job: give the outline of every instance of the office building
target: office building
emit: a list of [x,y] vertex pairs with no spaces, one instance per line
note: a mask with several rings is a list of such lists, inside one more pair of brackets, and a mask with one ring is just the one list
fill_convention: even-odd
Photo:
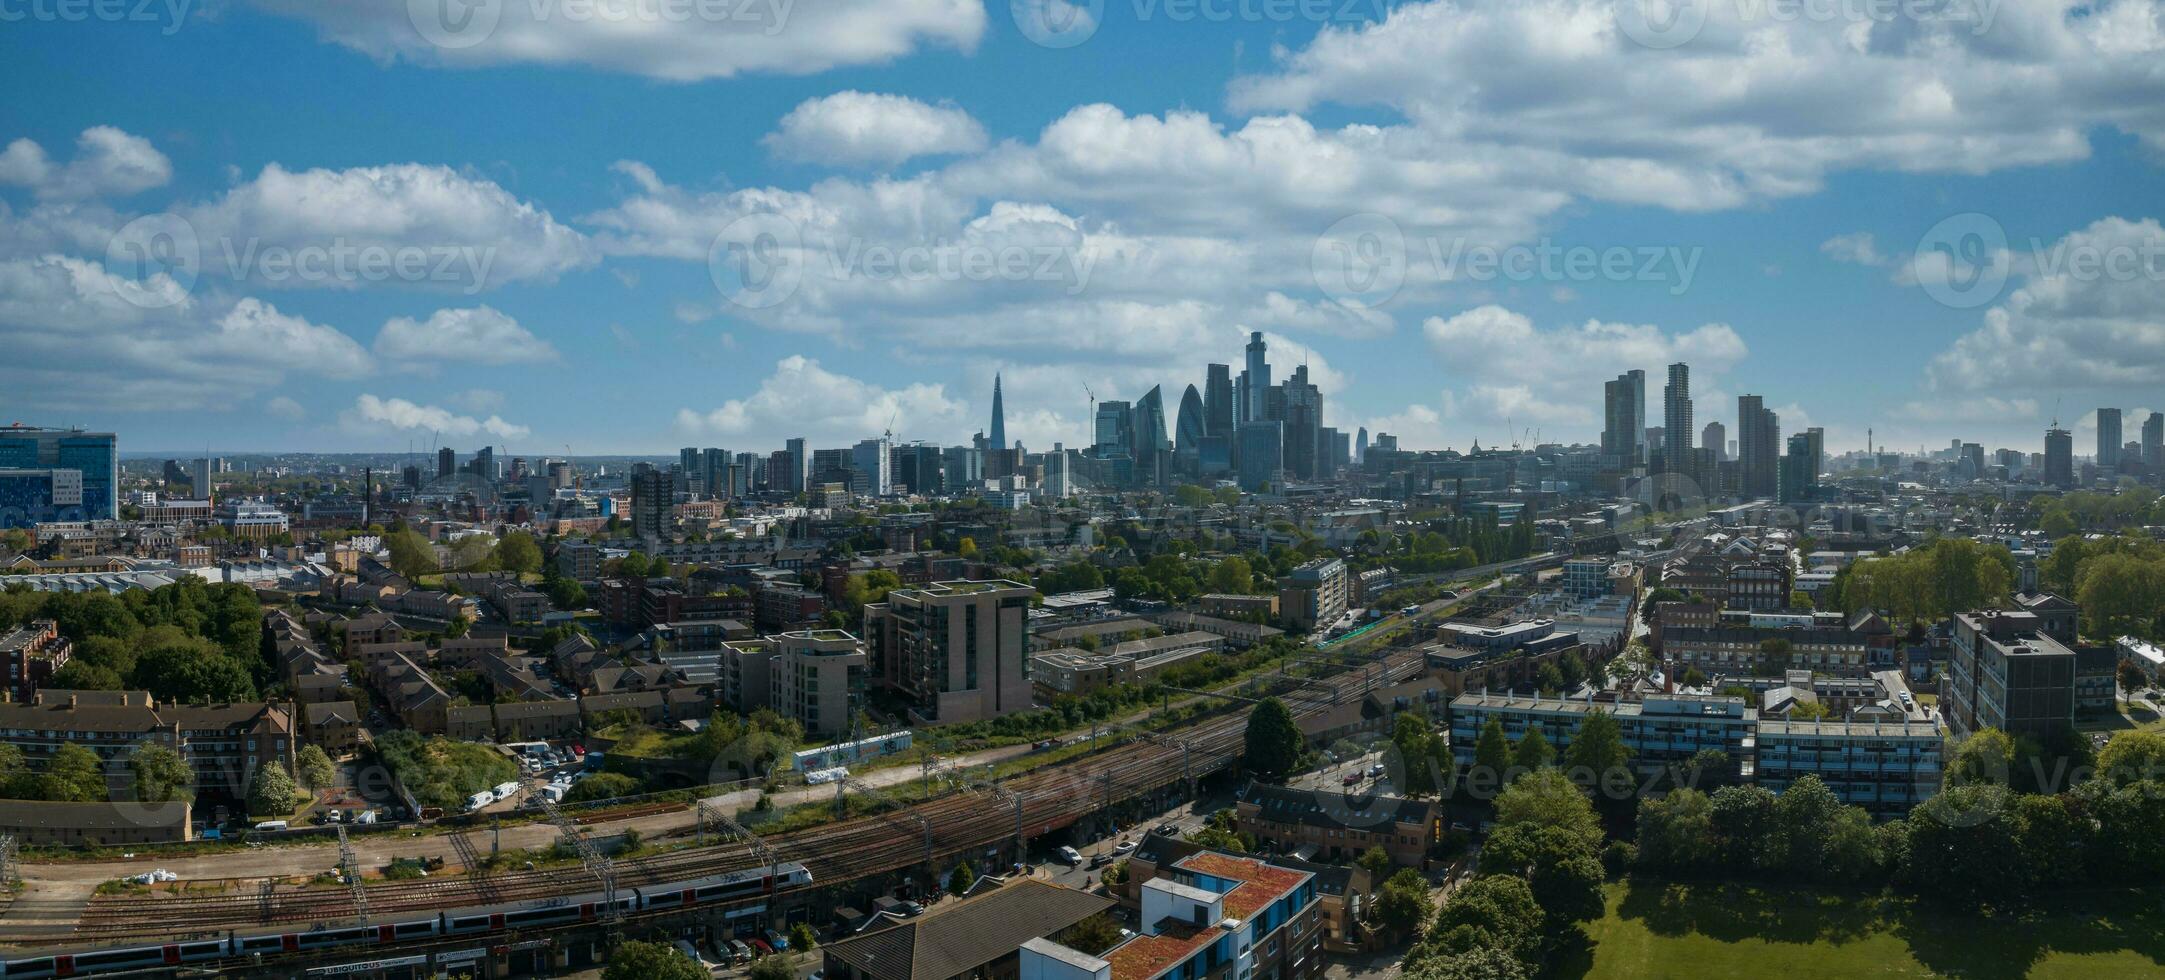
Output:
[[2049,485],[2064,488],[2072,488],[2075,483],[2072,448],[2072,434],[2068,430],[2055,427],[2048,429],[2045,437],[2044,482]]
[[2097,412],[2096,447],[2096,466],[2108,478],[2118,471],[2121,459],[2122,444],[2122,411],[2117,408],[2099,408]]
[[1204,418],[1205,434],[1230,438],[1234,430],[1234,393],[1228,365],[1215,363],[1208,365],[1204,393]]
[[2165,412],[2154,412],[2148,415],[2141,427],[2141,443],[2143,450],[2142,460],[2155,474],[2161,467],[2165,467]]
[[113,520],[119,516],[117,437],[111,433],[12,425],[0,429],[0,470],[72,470],[77,476],[44,476],[47,493],[67,493],[72,486],[78,499],[71,509],[38,519]]
[[1251,332],[1251,338],[1245,349],[1245,369],[1240,377],[1239,384],[1242,409],[1240,422],[1262,421],[1271,418],[1266,409],[1267,391],[1271,386],[1271,369],[1267,359],[1267,346],[1261,332]]
[[1786,454],[1779,461],[1778,500],[1783,503],[1794,503],[1811,500],[1817,491],[1817,474],[1810,436],[1806,433],[1795,433],[1788,438]]
[[891,444],[887,438],[864,439],[855,446],[851,458],[851,466],[864,482],[864,492],[874,496],[889,496],[893,491],[893,484],[891,464]]
[[446,446],[439,449],[437,456],[437,479],[444,479],[454,475],[456,471],[456,452],[450,447]]
[[1323,406],[1320,390],[1309,381],[1308,367],[1304,364],[1294,370],[1290,378],[1279,389],[1280,408],[1277,417],[1283,419],[1285,443],[1282,454],[1285,467],[1294,478],[1313,479],[1318,477]]
[[988,441],[991,447],[997,449],[1007,449],[1012,448],[1007,439],[1004,423],[1004,408],[1001,376],[996,373],[992,401],[990,426],[988,430]]
[[1644,371],[1635,369],[1619,375],[1604,385],[1604,427],[1602,435],[1602,454],[1626,469],[1644,464],[1647,450],[1646,442],[1645,395],[1646,377]]
[[1280,488],[1283,481],[1282,453],[1283,449],[1282,423],[1275,421],[1251,421],[1240,424],[1236,452],[1240,487],[1249,492]]
[[1727,438],[1726,428],[1720,421],[1710,421],[1702,430],[1700,448],[1712,454],[1719,461],[1725,461],[1729,457],[1726,450]]
[[1955,735],[1966,735],[1985,728],[1996,728],[2018,738],[2056,736],[2073,723],[2076,652],[2051,634],[2045,618],[2032,611],[1990,610],[1954,616],[1946,688],[1942,698],[1945,718]]
[[1190,384],[1184,392],[1179,406],[1175,431],[1175,446],[1184,470],[1194,472],[1200,453],[1202,440],[1208,431],[1207,414],[1203,400],[1196,387]]
[[1028,617],[1033,588],[1014,582],[1000,580],[983,582],[953,581],[890,592],[884,601],[864,607],[864,634],[874,678],[912,703],[911,715],[928,723],[966,723],[1031,708],[1032,690],[1026,668],[1029,656]]
[[1108,400],[1097,403],[1094,421],[1094,437],[1093,454],[1101,458],[1109,458],[1117,456],[1131,456],[1131,441],[1130,403],[1118,400]]
[[784,451],[788,454],[789,465],[785,475],[785,485],[778,488],[790,492],[804,492],[809,488],[811,480],[811,457],[806,447],[806,440],[801,437],[786,439]]

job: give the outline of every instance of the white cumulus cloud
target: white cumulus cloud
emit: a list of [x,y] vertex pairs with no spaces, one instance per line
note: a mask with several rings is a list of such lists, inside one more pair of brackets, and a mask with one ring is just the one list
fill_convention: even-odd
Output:
[[844,166],[864,164],[892,166],[923,155],[972,153],[984,149],[987,137],[981,125],[965,111],[952,105],[933,105],[905,96],[849,90],[802,102],[781,120],[777,130],[764,138],[763,143],[777,155],[795,160]]

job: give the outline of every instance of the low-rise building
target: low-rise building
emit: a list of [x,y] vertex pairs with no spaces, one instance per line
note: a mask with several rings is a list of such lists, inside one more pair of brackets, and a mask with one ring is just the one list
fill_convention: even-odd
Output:
[[1924,721],[1856,721],[1764,719],[1758,724],[1755,781],[1778,794],[1804,775],[1816,775],[1846,804],[1860,806],[1880,817],[1899,817],[1937,793],[1942,781],[1944,741],[1935,724]]
[[957,901],[941,902],[922,915],[822,946],[823,976],[835,980],[1014,980],[1028,974],[1021,962],[1033,942],[1064,949],[1044,940],[1114,906],[1110,899],[1024,877]]
[[31,701],[37,691],[49,683],[54,673],[68,661],[72,651],[70,641],[59,633],[57,621],[49,619],[39,619],[0,634],[0,660],[6,663],[8,690],[15,702]]
[[1350,863],[1372,847],[1382,848],[1401,867],[1426,867],[1430,851],[1440,839],[1444,828],[1440,809],[1435,802],[1380,795],[1359,796],[1250,782],[1235,807],[1237,830],[1253,835],[1273,850],[1327,863]]

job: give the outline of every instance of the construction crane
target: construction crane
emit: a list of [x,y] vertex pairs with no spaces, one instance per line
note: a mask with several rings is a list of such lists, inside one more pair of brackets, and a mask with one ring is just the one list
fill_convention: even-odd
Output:
[[899,410],[898,408],[891,412],[889,421],[886,426],[883,432],[883,439],[889,442],[893,441],[893,432],[892,427],[898,416]]

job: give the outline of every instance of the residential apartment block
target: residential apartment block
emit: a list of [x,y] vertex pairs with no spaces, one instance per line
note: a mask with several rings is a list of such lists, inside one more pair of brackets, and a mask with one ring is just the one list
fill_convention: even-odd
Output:
[[954,581],[890,592],[884,602],[865,606],[864,633],[874,677],[915,704],[912,713],[922,722],[965,723],[1031,708],[1033,692],[1027,671],[1029,653],[1028,616],[1033,588],[1016,582],[1002,581]]
[[1950,727],[1957,736],[1993,727],[2018,737],[2054,735],[2073,723],[2077,666],[2075,650],[2046,632],[2047,620],[2034,612],[1991,610],[1954,616],[1943,710]]

